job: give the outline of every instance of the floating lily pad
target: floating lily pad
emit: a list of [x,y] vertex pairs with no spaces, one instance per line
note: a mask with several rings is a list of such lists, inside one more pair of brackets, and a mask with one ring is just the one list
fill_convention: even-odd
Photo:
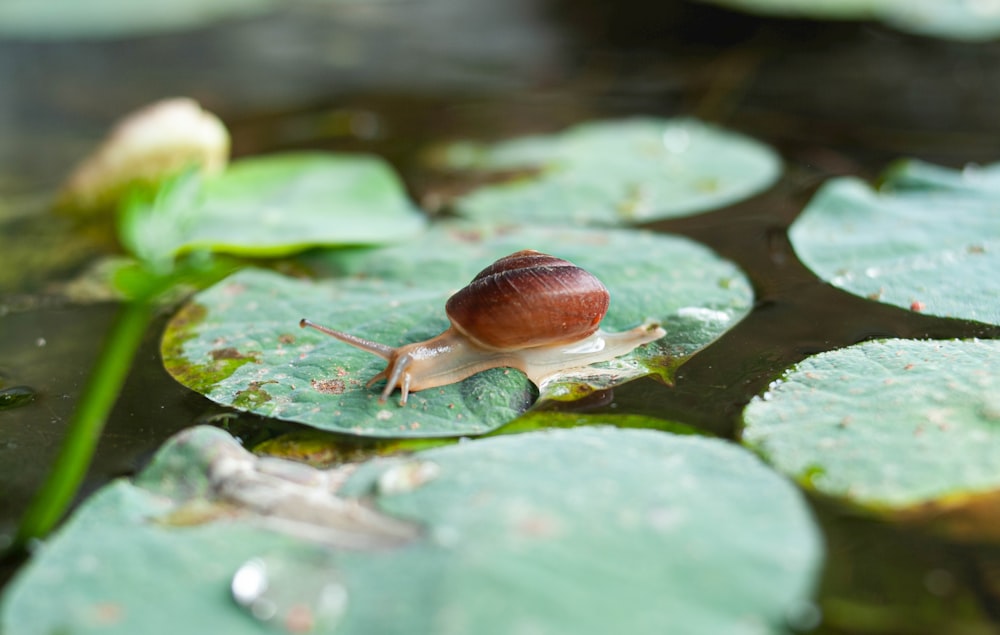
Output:
[[916,191],[931,191],[938,190],[964,192],[972,196],[981,196],[991,193],[1000,192],[1000,163],[986,165],[970,164],[959,170],[940,166],[913,159],[899,161],[889,168],[882,181],[883,188],[891,190]]
[[[987,186],[978,188],[976,180],[954,175],[947,186],[934,186],[929,169],[920,169],[910,177],[903,168],[890,174],[887,190],[879,192],[855,178],[836,179],[824,185],[790,229],[790,239],[801,261],[821,278],[855,295],[933,315],[970,319],[1000,325],[1000,205],[997,201],[995,177],[983,179]],[[934,172],[934,179],[945,180],[941,168]]]
[[[190,632],[259,633],[263,622],[280,630],[344,634],[553,633],[664,632],[753,634],[786,632],[786,620],[809,600],[823,556],[819,535],[799,491],[743,449],[723,441],[638,430],[591,428],[505,436],[421,452],[409,459],[372,462],[362,467],[334,497],[328,490],[331,473],[296,464],[256,458],[219,430],[195,427],[168,444],[136,482],[118,481],[91,498],[9,586],[0,609],[0,626],[7,635],[60,631],[142,634]],[[328,510],[344,503],[348,510],[355,496],[370,497],[372,517],[422,530],[403,547],[321,549],[302,527],[344,520]],[[299,505],[274,508],[255,503],[258,495],[283,492],[301,496]],[[227,516],[192,512],[219,508],[226,499]],[[298,522],[281,522],[284,513],[294,514]]]
[[1000,13],[994,4],[988,1],[946,0],[704,0],[716,4],[733,7],[751,12],[822,19],[877,19],[904,31],[937,37],[971,41],[991,39],[1000,35]]
[[121,0],[47,0],[40,2],[29,0],[4,0],[0,5],[0,34],[34,38],[91,38],[132,36],[192,28],[227,18],[254,15],[273,10],[277,3],[273,0],[176,0],[138,4]]
[[122,226],[123,239],[138,256],[151,261],[198,249],[254,256],[274,256],[292,253],[314,246],[391,243],[412,238],[425,227],[424,217],[409,201],[401,181],[387,163],[373,156],[312,153],[291,153],[245,159],[232,163],[222,175],[204,181],[191,177],[178,180],[159,193],[153,203],[138,203],[129,209]]
[[743,440],[783,472],[821,492],[874,508],[899,508],[1000,490],[1000,358],[1000,341],[930,341],[888,340],[866,343],[813,356],[795,366],[762,397],[754,399],[745,410]]
[[493,173],[527,173],[518,178],[479,187],[452,202],[457,213],[480,221],[620,225],[694,214],[726,206],[765,190],[777,180],[782,170],[780,158],[764,144],[692,119],[670,119],[638,118],[582,124],[555,135],[522,138],[491,145],[459,142],[442,150],[441,158],[445,166],[460,170]]
[[445,300],[494,260],[524,248],[535,248],[572,261],[597,275],[611,291],[611,306],[601,328],[620,332],[651,319],[662,322],[668,335],[617,360],[559,377],[542,385],[542,398],[568,398],[653,373],[668,381],[682,361],[732,327],[751,308],[752,290],[737,267],[688,239],[625,230],[603,231],[511,228],[491,234],[441,227],[425,234],[420,243],[328,254],[326,263],[343,276],[317,283],[260,271],[244,271],[203,292],[168,325],[162,348],[165,366],[176,379],[221,404],[325,429],[370,436],[443,436],[484,433],[516,417],[532,403],[535,389],[521,372],[503,368],[487,370],[458,383],[411,394],[405,408],[393,396],[386,405],[377,402],[380,387],[366,388],[365,383],[385,367],[385,361],[316,332],[299,330],[298,321],[303,317],[391,346],[428,339],[446,330]]

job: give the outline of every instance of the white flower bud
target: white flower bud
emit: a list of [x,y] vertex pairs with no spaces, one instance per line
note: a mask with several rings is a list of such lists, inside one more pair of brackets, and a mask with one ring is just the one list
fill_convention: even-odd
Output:
[[188,98],[173,98],[154,103],[130,114],[119,122],[100,146],[79,164],[61,188],[56,204],[56,208],[81,216],[90,216],[113,211],[122,196],[134,185],[152,186],[190,166],[200,166],[204,174],[220,173],[227,165],[230,143],[229,133],[217,116],[202,109],[196,101]]

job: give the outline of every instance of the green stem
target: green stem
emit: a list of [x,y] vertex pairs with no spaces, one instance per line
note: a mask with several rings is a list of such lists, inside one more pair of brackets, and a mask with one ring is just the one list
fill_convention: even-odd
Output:
[[15,542],[15,546],[24,546],[29,540],[44,537],[61,519],[72,501],[85,475],[106,421],[117,399],[152,316],[153,308],[150,302],[140,299],[123,305],[94,367],[69,425],[66,437],[50,474],[23,517]]

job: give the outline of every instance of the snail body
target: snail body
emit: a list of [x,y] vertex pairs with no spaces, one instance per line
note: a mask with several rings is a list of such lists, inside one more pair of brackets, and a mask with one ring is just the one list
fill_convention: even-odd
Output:
[[401,392],[401,405],[405,405],[409,393],[457,382],[481,371],[497,367],[521,369],[534,384],[557,372],[619,357],[639,346],[662,337],[666,333],[658,324],[647,323],[622,333],[607,333],[598,328],[608,308],[611,295],[595,276],[567,261],[532,250],[523,250],[500,259],[479,273],[468,285],[451,296],[446,304],[446,312],[451,323],[447,330],[432,339],[394,348],[316,324],[306,319],[300,320],[300,326],[313,328],[387,360],[386,368],[370,379],[368,385],[387,379],[379,400],[384,403],[397,386]]

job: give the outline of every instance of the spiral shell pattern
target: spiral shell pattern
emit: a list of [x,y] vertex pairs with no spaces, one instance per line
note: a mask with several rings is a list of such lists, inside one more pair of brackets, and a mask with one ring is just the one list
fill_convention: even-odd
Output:
[[595,332],[608,309],[610,297],[607,289],[594,275],[567,261],[532,250],[523,250],[500,259],[482,271],[465,287],[457,292],[447,301],[446,311],[454,327],[479,346],[496,350],[509,350],[568,343],[587,337]]

